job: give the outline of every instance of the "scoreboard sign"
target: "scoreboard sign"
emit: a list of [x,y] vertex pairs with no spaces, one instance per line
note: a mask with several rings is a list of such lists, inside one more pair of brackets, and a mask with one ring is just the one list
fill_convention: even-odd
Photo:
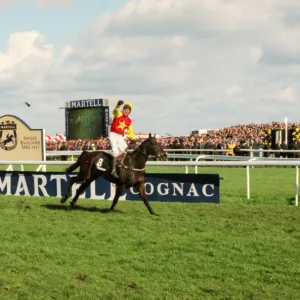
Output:
[[102,136],[106,137],[109,133],[109,103],[108,99],[103,99],[98,99],[74,100],[66,103],[65,114],[65,118],[66,136],[67,140],[88,139],[96,139]]
[[83,108],[98,107],[109,106],[109,104],[108,99],[89,99],[85,100],[74,100],[66,103],[66,107],[75,108]]

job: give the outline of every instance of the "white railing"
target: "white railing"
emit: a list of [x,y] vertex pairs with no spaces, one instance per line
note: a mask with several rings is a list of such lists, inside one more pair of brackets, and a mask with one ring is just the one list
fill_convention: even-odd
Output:
[[[194,162],[187,161],[183,162],[177,161],[149,161],[145,164],[148,166],[185,166],[187,173],[188,166],[192,166],[196,167],[201,166],[216,166],[214,167],[223,166],[228,166],[232,167],[234,166],[239,167],[246,166],[246,176],[247,198],[249,201],[250,197],[250,166],[292,166],[296,167],[296,182],[295,201],[295,205],[298,206],[299,175],[300,160],[291,160],[283,159],[279,160],[277,159],[275,160],[259,160],[237,161],[192,161]],[[43,161],[45,162],[37,161],[0,161],[0,165],[39,165],[41,167],[44,165],[68,165],[74,163],[71,161]],[[197,171],[195,167],[195,174]]]
[[[169,158],[195,158],[200,154],[191,154],[194,152],[212,152],[218,154],[220,153],[218,152],[229,152],[233,150],[207,149],[164,149],[164,150],[168,155]],[[71,160],[74,160],[74,156],[78,156],[84,151],[82,150],[47,150],[46,153],[46,157],[63,156],[71,156]],[[95,150],[98,151],[112,153],[112,151],[110,150]],[[180,154],[176,153],[172,153],[168,154],[170,152],[185,152]],[[189,157],[181,157],[184,155],[189,155]],[[93,150],[86,150],[90,152],[95,151]],[[130,149],[129,151],[130,153],[134,150]]]
[[[206,152],[204,151],[213,152],[228,152],[233,150],[210,149],[202,149],[204,148],[198,149],[173,149],[167,148],[163,150],[166,152]],[[46,153],[47,155],[51,156],[51,154],[54,155],[79,155],[84,151],[82,150],[47,150]],[[103,150],[99,149],[101,150],[96,150],[97,151],[99,151],[111,153],[111,150]],[[133,151],[133,149],[130,149],[129,152]],[[85,150],[88,151],[95,151],[95,150]]]
[[[184,166],[182,165],[191,166],[300,166],[300,160],[286,159],[276,159],[256,160],[257,158],[254,158],[243,161],[184,161],[147,161],[146,165],[153,166]],[[65,165],[72,164],[75,162],[69,161],[0,161],[0,165],[42,165],[40,164],[47,165]]]
[[[220,155],[219,152],[232,152],[232,150],[210,149],[163,149],[167,154],[169,158],[188,158],[193,159],[193,158],[197,159],[200,154],[191,154],[194,152],[211,152],[216,153],[210,155]],[[244,157],[254,157],[254,153],[259,153],[258,157],[262,157],[264,153],[279,153],[283,154],[292,153],[300,153],[300,150],[275,150],[269,149],[265,150],[261,149],[239,149],[243,152],[249,152],[249,154]],[[73,161],[75,156],[79,156],[84,150],[54,150],[52,151],[46,151],[46,157],[63,156],[71,156],[71,160]],[[111,153],[111,150],[97,150],[99,151]],[[179,154],[177,154],[173,152],[184,152]],[[223,157],[227,157],[227,155],[222,155]],[[94,151],[92,150],[86,150],[89,151]],[[128,150],[131,152],[132,150]]]

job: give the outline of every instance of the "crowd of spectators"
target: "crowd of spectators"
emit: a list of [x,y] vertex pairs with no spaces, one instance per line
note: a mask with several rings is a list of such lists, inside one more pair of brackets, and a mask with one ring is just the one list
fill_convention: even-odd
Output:
[[[271,130],[285,130],[285,124],[278,122],[271,122],[273,123],[257,124],[252,123],[244,125],[240,124],[216,130],[210,130],[203,134],[199,135],[195,134],[186,136],[169,136],[157,138],[158,142],[162,145],[164,149],[218,149],[218,154],[229,155],[248,155],[244,152],[238,152],[241,148],[248,149],[288,149],[300,149],[300,123],[288,123],[288,129],[294,129],[293,138],[287,146],[283,140],[277,143],[275,148],[271,140]],[[110,148],[108,138],[103,137],[94,140],[86,139],[82,140],[54,141],[50,141],[46,142],[46,147],[47,151],[56,150],[109,150]],[[144,139],[142,137],[135,145],[139,145]],[[207,154],[216,154],[216,152],[210,153],[209,150]]]

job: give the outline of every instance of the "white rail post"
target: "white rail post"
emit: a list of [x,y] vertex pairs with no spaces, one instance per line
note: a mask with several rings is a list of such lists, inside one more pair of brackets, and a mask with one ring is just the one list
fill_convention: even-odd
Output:
[[253,146],[251,146],[250,157],[253,158],[254,157],[253,150]]
[[247,198],[249,201],[250,197],[250,169],[248,165],[246,168],[246,173],[247,189]]
[[188,174],[189,173],[188,166],[185,166],[185,174]]
[[298,199],[299,183],[299,177],[298,166],[296,166],[296,186],[295,201],[295,206],[298,206]]
[[11,164],[7,167],[6,171],[13,171],[13,165]]

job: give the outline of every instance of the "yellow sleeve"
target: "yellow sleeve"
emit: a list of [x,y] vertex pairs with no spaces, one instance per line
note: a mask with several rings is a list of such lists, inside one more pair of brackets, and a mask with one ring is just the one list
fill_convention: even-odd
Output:
[[132,129],[132,125],[132,124],[128,126],[130,127],[128,127],[126,132],[130,139],[133,140],[135,137],[134,133]]
[[117,105],[113,111],[113,115],[116,119],[117,118],[122,116],[122,113],[119,108],[121,107]]

